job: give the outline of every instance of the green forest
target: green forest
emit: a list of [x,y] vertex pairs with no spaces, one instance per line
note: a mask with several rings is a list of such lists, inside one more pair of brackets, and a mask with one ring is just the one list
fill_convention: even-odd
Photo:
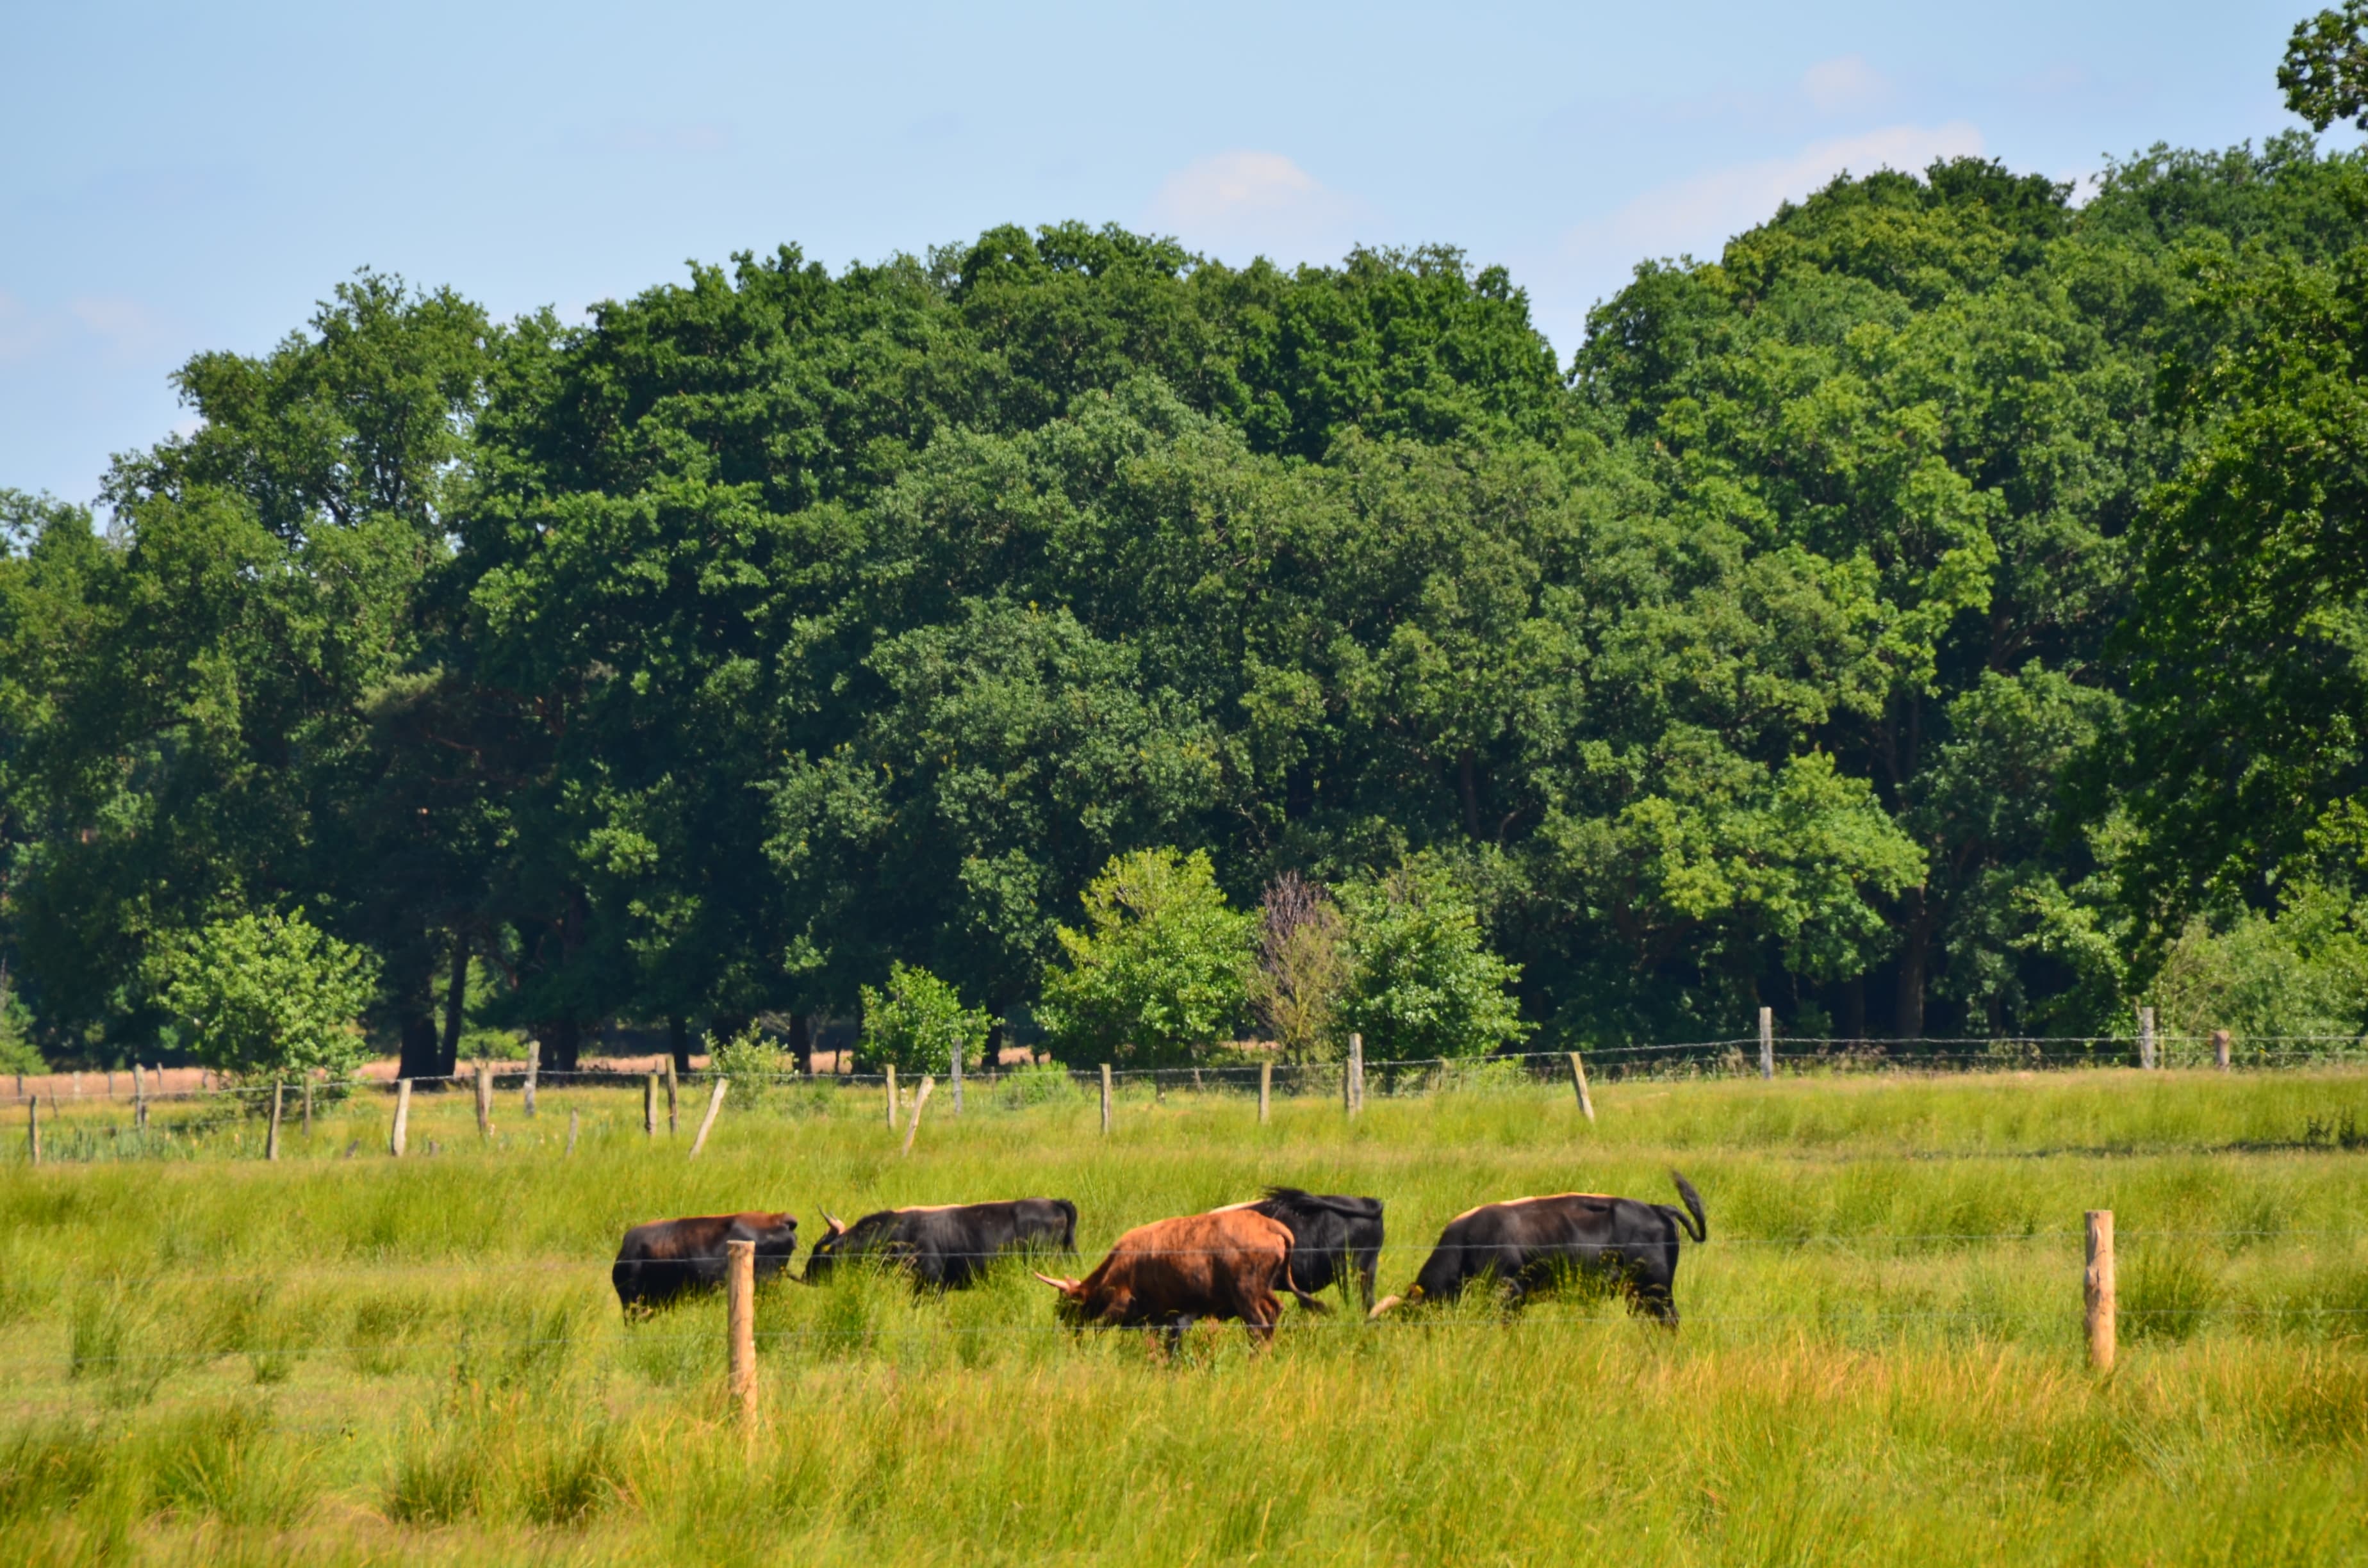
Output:
[[[2122,1032],[2143,1000],[2180,1026],[2343,1036],[2368,1022],[2368,159],[2295,130],[2228,151],[2143,151],[2078,187],[1975,159],[1841,177],[1702,259],[1645,260],[1565,361],[1533,326],[1520,280],[1447,246],[1353,252],[1335,267],[1227,266],[1115,225],[1019,227],[834,274],[791,246],[737,256],[587,313],[498,321],[459,293],[363,270],[268,354],[200,353],[176,373],[193,428],[115,460],[96,509],[0,491],[0,1028],[17,1063],[188,1060],[208,1029],[293,987],[423,1074],[450,1070],[465,1028],[529,1031],[564,1070],[614,1024],[725,1039],[768,1014],[803,1047],[809,1020],[925,992],[977,1037],[1015,1026],[1087,1060],[1193,1061],[1249,1029],[1293,1036],[1309,1053],[1359,1018],[1382,1055],[1734,1037],[1762,1005],[1795,1037],[1894,1040]],[[2280,81],[2316,129],[2362,115],[2358,15],[2300,28]],[[1183,911],[1121,975],[1094,968],[1163,910]]]

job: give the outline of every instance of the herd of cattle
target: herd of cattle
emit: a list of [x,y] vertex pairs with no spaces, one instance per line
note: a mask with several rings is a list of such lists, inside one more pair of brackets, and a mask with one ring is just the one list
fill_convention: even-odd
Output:
[[[1626,1292],[1633,1307],[1675,1328],[1674,1280],[1681,1236],[1703,1242],[1707,1221],[1696,1189],[1674,1170],[1670,1174],[1685,1208],[1597,1194],[1571,1193],[1486,1204],[1454,1218],[1406,1292],[1374,1301],[1374,1279],[1384,1232],[1381,1200],[1274,1187],[1261,1199],[1142,1225],[1122,1234],[1101,1263],[1082,1279],[1035,1275],[1059,1293],[1058,1315],[1070,1325],[1144,1326],[1176,1338],[1197,1319],[1243,1322],[1256,1340],[1271,1341],[1285,1291],[1319,1313],[1328,1310],[1314,1293],[1354,1282],[1370,1318],[1403,1304],[1451,1301],[1474,1281],[1493,1280],[1513,1303],[1566,1277],[1583,1278]],[[920,1289],[947,1290],[974,1283],[996,1258],[1013,1252],[1075,1254],[1076,1206],[1065,1199],[1026,1199],[879,1210],[849,1225],[825,1212],[827,1233],[812,1245],[802,1279],[818,1285],[842,1265],[861,1262],[905,1270]],[[629,1316],[723,1281],[728,1242],[750,1241],[759,1278],[783,1272],[795,1252],[798,1221],[791,1214],[755,1212],[652,1221],[627,1232],[611,1271],[615,1290]]]

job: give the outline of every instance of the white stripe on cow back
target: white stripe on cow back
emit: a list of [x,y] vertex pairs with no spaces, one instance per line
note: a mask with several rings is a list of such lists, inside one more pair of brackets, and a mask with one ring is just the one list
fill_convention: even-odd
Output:
[[1487,1209],[1505,1208],[1524,1204],[1553,1201],[1568,1199],[1591,1199],[1607,1202],[1617,1201],[1616,1196],[1599,1193],[1568,1192],[1550,1195],[1534,1195],[1480,1205],[1455,1216],[1449,1223],[1454,1223]]

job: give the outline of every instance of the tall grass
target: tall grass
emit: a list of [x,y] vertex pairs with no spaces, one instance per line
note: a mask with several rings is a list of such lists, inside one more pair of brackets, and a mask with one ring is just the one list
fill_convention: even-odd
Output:
[[[929,1120],[904,1159],[872,1097],[801,1091],[723,1120],[696,1164],[680,1140],[642,1138],[637,1096],[549,1090],[533,1122],[507,1100],[489,1149],[462,1096],[416,1109],[411,1159],[384,1157],[382,1107],[359,1102],[326,1114],[272,1166],[221,1128],[188,1137],[180,1157],[0,1169],[0,1555],[10,1561],[934,1561],[1556,1560],[1609,1554],[1644,1562],[2323,1562],[2367,1554],[2368,1153],[2304,1136],[2308,1123],[2368,1111],[2368,1077],[2102,1074],[2024,1078],[1608,1085],[1590,1128],[1566,1096],[1526,1085],[1372,1105],[1352,1124],[1327,1102],[1282,1102],[1264,1127],[1244,1100],[1176,1093],[1128,1101],[1106,1142],[1093,1105],[1052,1093]],[[1704,1192],[1713,1238],[1679,1266],[1680,1334],[1643,1327],[1614,1301],[1565,1294],[1508,1320],[1486,1299],[1379,1324],[1292,1312],[1270,1354],[1231,1325],[1197,1328],[1171,1360],[1135,1335],[1068,1334],[1024,1269],[939,1301],[883,1277],[768,1284],[758,1300],[765,1415],[745,1437],[724,1416],[721,1304],[709,1299],[628,1325],[605,1279],[618,1233],[652,1216],[783,1206],[801,1215],[1043,1192],[1075,1199],[1088,1255],[1133,1222],[1246,1198],[1271,1180],[1383,1196],[1390,1206],[1384,1285],[1403,1285],[1448,1217],[1489,1199],[1582,1187],[1667,1200],[1672,1163]],[[2123,1240],[2123,1366],[2100,1381],[2081,1365],[2079,1212],[2112,1207]],[[586,1129],[572,1159],[562,1152],[571,1108]]]

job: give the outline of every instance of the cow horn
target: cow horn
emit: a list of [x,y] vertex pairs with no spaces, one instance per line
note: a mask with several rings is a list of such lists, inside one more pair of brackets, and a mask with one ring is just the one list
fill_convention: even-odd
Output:
[[1376,1320],[1394,1308],[1403,1303],[1404,1298],[1398,1295],[1395,1294],[1383,1297],[1369,1312],[1368,1321]]
[[1036,1271],[1030,1270],[1034,1277],[1065,1294],[1076,1290],[1078,1282],[1075,1280],[1059,1278]]
[[822,1215],[833,1235],[844,1234],[848,1228],[844,1222],[827,1210],[823,1210]]

